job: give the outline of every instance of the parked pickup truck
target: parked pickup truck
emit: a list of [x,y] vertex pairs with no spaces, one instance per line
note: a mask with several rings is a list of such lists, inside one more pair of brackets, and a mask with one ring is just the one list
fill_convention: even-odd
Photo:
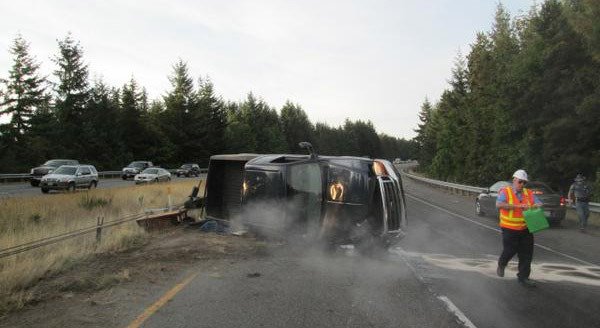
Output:
[[327,241],[330,245],[351,243],[360,247],[382,246],[387,247],[403,236],[406,222],[405,197],[400,175],[388,160],[341,156],[317,156],[308,142],[300,144],[310,150],[310,155],[258,154],[213,155],[210,159],[206,188],[206,197],[204,201],[207,219],[238,221],[255,230],[279,234],[298,233]]

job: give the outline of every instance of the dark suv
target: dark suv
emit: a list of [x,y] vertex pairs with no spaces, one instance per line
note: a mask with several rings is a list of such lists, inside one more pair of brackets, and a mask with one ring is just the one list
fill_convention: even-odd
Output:
[[186,163],[188,164],[184,164],[178,169],[177,169],[175,173],[177,177],[183,176],[188,177],[192,176],[198,177],[200,174],[200,168],[198,164]]
[[76,160],[64,159],[54,159],[46,162],[40,166],[35,168],[31,169],[30,176],[30,180],[31,186],[35,187],[39,186],[41,180],[44,175],[51,173],[57,168],[63,165],[77,165],[80,163]]
[[140,173],[147,168],[152,167],[154,166],[152,162],[148,161],[136,161],[132,162],[124,168],[122,170],[122,179],[125,180],[132,178],[136,175]]

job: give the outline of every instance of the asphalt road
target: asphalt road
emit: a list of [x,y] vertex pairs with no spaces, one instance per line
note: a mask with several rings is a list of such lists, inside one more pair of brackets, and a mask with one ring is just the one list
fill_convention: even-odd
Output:
[[[553,228],[537,234],[532,276],[538,283],[538,287],[529,289],[518,284],[516,278],[516,258],[508,266],[504,279],[495,275],[496,260],[501,250],[501,238],[495,218],[475,216],[474,199],[450,194],[405,180],[408,191],[408,207],[409,221],[407,236],[390,252],[371,257],[357,254],[352,250],[339,249],[335,252],[325,252],[300,243],[270,243],[263,256],[216,261],[211,264],[190,263],[184,270],[169,272],[171,279],[143,285],[127,284],[105,293],[112,295],[107,303],[94,303],[88,307],[100,312],[102,316],[72,313],[79,321],[69,322],[69,327],[139,327],[335,327],[600,327],[600,235],[597,230],[583,235],[574,227]],[[25,321],[10,321],[6,326],[49,326]],[[47,322],[60,322],[61,313],[56,313],[56,320]],[[67,306],[62,312],[76,311]]]
[[220,268],[218,276],[205,272],[195,272],[177,292],[156,311],[151,311],[143,323],[143,327],[600,327],[600,242],[597,235],[580,233],[570,228],[555,228],[537,234],[532,278],[538,281],[537,288],[527,288],[518,284],[516,278],[516,262],[511,262],[503,279],[495,275],[496,259],[501,250],[501,240],[495,219],[474,216],[472,199],[448,194],[407,181],[408,190],[409,232],[400,245],[381,257],[371,258],[344,251],[330,254],[282,245],[266,258],[250,259]]
[[[0,183],[0,197],[10,197],[23,196],[42,195],[40,187],[33,187],[27,182],[20,182],[18,183]],[[100,189],[105,189],[130,185],[134,184],[133,180],[123,180],[120,178],[112,178],[108,179],[100,179],[97,187]],[[179,178],[173,175],[171,180],[176,181],[180,179],[197,179],[196,177],[192,177],[188,178],[184,177]],[[60,193],[65,191],[50,191],[50,193]],[[200,177],[205,177],[205,174],[201,174]]]

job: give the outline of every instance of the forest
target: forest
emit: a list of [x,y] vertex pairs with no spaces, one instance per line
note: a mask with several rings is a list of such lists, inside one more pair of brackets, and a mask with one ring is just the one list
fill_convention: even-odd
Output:
[[600,3],[596,0],[546,0],[534,7],[526,14],[512,17],[502,5],[498,5],[493,25],[488,32],[478,32],[467,54],[457,56],[447,88],[437,100],[425,99],[421,107],[415,140],[418,144],[421,169],[434,178],[487,187],[497,180],[508,180],[515,169],[524,168],[533,180],[544,181],[564,193],[577,173],[584,173],[590,183],[596,181],[596,200],[600,189],[600,35]]
[[306,153],[297,146],[300,141],[310,141],[319,154],[365,156],[376,158],[415,158],[417,151],[416,142],[378,133],[370,121],[347,118],[341,127],[311,121],[301,105],[288,101],[278,110],[250,91],[245,100],[237,102],[225,100],[216,93],[213,83],[206,77],[193,78],[184,60],[176,60],[168,77],[171,87],[160,99],[150,99],[145,88],[133,78],[120,87],[111,86],[98,79],[91,80],[82,45],[69,34],[58,42],[58,50],[52,61],[54,68],[52,76],[41,76],[40,63],[30,51],[30,44],[20,35],[16,36],[9,51],[13,62],[5,78],[0,79],[0,118],[5,117],[0,126],[0,173],[25,173],[49,159],[58,158],[76,159],[83,163],[93,164],[100,170],[117,170],[134,160],[149,160],[163,167],[172,168],[188,162],[206,165],[211,155],[225,153]]

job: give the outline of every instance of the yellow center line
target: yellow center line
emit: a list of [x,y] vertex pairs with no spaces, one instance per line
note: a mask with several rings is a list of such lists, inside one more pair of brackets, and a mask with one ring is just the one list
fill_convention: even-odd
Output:
[[128,325],[127,328],[135,328],[139,327],[151,316],[169,301],[189,283],[199,274],[197,273],[193,273],[184,280],[173,287],[173,288],[166,292],[163,296],[150,306],[146,308],[144,312]]

